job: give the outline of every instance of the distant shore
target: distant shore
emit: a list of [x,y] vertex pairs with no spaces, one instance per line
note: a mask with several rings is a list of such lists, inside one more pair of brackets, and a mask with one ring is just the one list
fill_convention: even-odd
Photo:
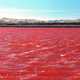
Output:
[[28,24],[24,25],[20,24],[1,24],[0,27],[14,27],[27,28],[80,28],[80,23],[49,23],[51,24],[47,23],[49,24]]

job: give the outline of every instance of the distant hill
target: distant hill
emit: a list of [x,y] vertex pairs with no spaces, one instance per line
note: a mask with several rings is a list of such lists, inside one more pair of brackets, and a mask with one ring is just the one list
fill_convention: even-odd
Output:
[[2,17],[4,18],[0,18],[0,25],[25,25],[29,24],[27,25],[32,24],[32,25],[35,24],[65,24],[63,23],[68,24],[74,24],[72,23],[76,24],[80,24],[80,19],[76,19],[72,20],[69,19],[65,20],[43,20],[29,19],[20,19],[10,18]]
[[28,24],[32,24],[37,23],[35,24],[40,23],[47,23],[47,21],[42,20],[30,19],[21,19],[9,18],[4,18],[6,17],[0,19],[0,24],[21,24],[19,25],[23,24],[21,25]]

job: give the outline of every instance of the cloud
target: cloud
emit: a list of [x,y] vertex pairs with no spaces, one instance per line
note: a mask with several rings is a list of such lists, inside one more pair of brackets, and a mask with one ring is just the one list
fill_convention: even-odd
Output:
[[[33,18],[33,19],[45,19],[45,20],[48,20],[48,19],[63,19],[66,18],[65,16],[63,16],[66,13],[66,14],[71,14],[72,13],[71,11],[68,12],[68,11],[63,11],[63,10],[46,10],[47,9],[43,10],[42,9],[40,10],[40,9],[38,10],[37,9],[19,9],[19,8],[0,8],[0,17],[8,17],[8,18],[31,18],[32,19]],[[67,17],[68,18],[71,16]],[[74,12],[74,11],[73,12]],[[62,16],[62,17],[61,16]]]
[[44,14],[53,13],[55,11],[52,10],[40,10],[26,9],[18,9],[14,8],[16,9],[12,8],[6,8],[8,9],[4,8],[2,9],[1,7],[0,12],[0,17],[4,17],[13,18],[30,18],[43,19],[48,19],[49,17],[50,16]]

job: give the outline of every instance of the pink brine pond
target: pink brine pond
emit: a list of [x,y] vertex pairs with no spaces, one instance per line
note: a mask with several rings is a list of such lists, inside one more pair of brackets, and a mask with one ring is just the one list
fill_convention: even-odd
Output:
[[0,28],[0,80],[80,80],[80,29],[72,28],[73,29],[63,28]]

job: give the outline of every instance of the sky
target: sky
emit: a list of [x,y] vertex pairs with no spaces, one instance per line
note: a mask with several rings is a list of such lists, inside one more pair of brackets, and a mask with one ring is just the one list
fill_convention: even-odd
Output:
[[80,0],[0,0],[0,17],[4,17],[19,18],[29,18],[44,19],[69,19],[76,18],[80,18]]

